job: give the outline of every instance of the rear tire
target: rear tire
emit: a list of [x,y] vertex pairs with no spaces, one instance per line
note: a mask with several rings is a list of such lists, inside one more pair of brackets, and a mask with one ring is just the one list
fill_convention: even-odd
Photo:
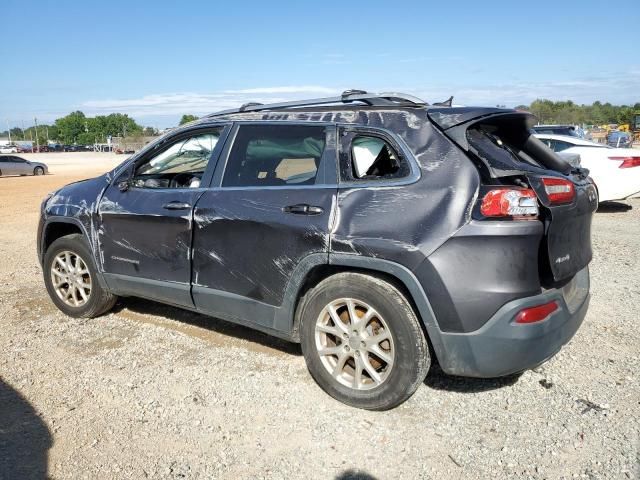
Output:
[[310,373],[319,386],[334,398],[350,406],[371,410],[387,410],[401,404],[412,395],[425,378],[430,366],[430,357],[427,342],[418,319],[408,301],[400,291],[391,284],[376,277],[359,273],[345,272],[330,277],[322,281],[301,300],[298,310],[302,350]]
[[44,175],[44,169],[41,167],[35,167],[34,170],[34,176],[37,176]]
[[89,247],[84,237],[79,234],[73,234],[56,239],[46,251],[43,266],[43,272],[45,284],[50,297],[56,306],[64,313],[69,316],[79,318],[94,318],[104,313],[112,308],[117,300],[116,296],[103,289],[97,277],[97,270]]

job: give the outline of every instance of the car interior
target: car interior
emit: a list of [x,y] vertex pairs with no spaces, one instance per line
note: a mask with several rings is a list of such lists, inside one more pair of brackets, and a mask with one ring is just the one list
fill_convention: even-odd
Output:
[[148,159],[143,160],[141,164],[137,165],[132,180],[132,186],[139,188],[198,188],[202,177],[219,137],[219,133],[207,133],[184,139],[172,145],[160,153]]
[[223,186],[266,186],[309,185],[314,184],[325,144],[325,127],[290,127],[286,129],[261,126],[247,126],[242,128],[236,138],[224,175]]

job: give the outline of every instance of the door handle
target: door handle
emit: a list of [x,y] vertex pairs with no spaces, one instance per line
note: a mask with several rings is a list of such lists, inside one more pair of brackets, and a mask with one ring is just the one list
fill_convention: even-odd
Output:
[[282,208],[285,213],[289,213],[303,215],[317,215],[323,213],[323,208],[316,206],[311,206],[307,204],[298,204],[294,205],[290,205]]
[[173,201],[163,205],[163,209],[170,210],[186,210],[191,209],[191,204],[181,202]]
[[307,215],[318,215],[322,213],[324,211],[322,207],[316,206],[308,206],[307,213]]

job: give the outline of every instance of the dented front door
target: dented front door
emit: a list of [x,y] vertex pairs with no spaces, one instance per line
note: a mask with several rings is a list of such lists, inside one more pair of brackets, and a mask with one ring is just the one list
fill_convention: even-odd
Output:
[[[190,273],[191,218],[193,206],[203,190],[156,190],[132,188],[122,192],[115,186],[109,186],[100,203],[99,214],[100,223],[99,238],[104,271],[112,276],[116,274],[115,281],[127,282],[127,288],[133,288],[135,292],[141,295],[180,304],[191,305],[189,289]],[[155,282],[164,282],[164,286]]]
[[98,237],[105,277],[111,289],[179,305],[193,306],[191,295],[191,250],[193,209],[209,183],[217,158],[228,132],[228,127],[221,125],[179,132],[140,157],[106,189],[98,208]]

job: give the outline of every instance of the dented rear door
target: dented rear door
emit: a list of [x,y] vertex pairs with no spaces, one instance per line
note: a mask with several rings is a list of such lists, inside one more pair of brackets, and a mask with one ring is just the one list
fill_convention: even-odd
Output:
[[[270,307],[281,306],[290,277],[303,260],[312,254],[328,260],[330,226],[337,194],[335,156],[335,126],[305,124],[306,129],[287,123],[272,126],[269,122],[237,124],[231,134],[234,141],[228,145],[214,177],[214,187],[207,190],[199,200],[194,211],[192,292],[196,307],[206,313],[274,328]],[[303,170],[317,161],[316,178],[297,177],[283,171],[282,165]],[[283,139],[289,135],[291,139],[291,152],[281,153]],[[324,137],[323,151],[312,142]],[[305,155],[316,156],[314,161]]]

